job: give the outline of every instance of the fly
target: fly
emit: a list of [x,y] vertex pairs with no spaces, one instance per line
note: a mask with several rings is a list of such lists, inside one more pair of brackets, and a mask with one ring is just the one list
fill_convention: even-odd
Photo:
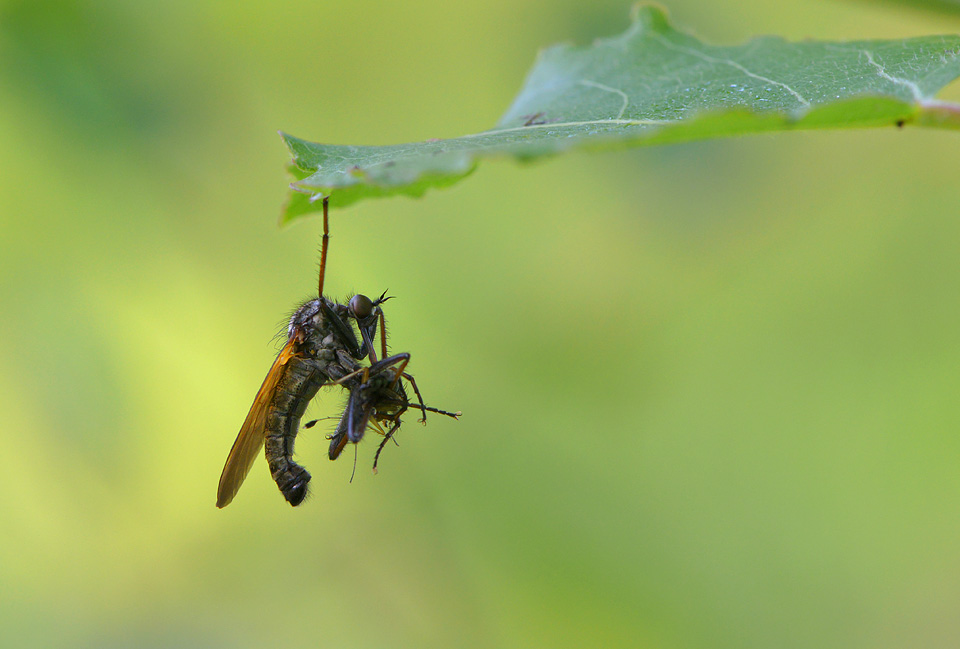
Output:
[[[322,295],[329,236],[328,231],[327,198],[323,202],[323,233],[317,297],[300,306],[290,319],[287,340],[266,376],[258,392],[227,458],[218,486],[217,508],[225,507],[233,500],[260,450],[263,446],[271,474],[285,498],[294,507],[304,500],[311,475],[292,459],[299,424],[309,402],[325,383],[339,381],[361,369],[359,362],[369,356],[371,363],[377,362],[372,342],[379,322],[384,322],[380,304],[388,299],[385,294],[375,301],[361,295],[354,296],[347,305],[339,304]],[[363,339],[359,344],[350,323],[355,321]]]

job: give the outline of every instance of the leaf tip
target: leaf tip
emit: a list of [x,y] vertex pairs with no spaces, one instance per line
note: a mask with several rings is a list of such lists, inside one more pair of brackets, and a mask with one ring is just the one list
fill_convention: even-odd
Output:
[[288,150],[294,157],[294,161],[298,161],[309,153],[309,148],[310,142],[286,133],[282,131],[278,131],[280,136]]
[[660,5],[637,2],[632,6],[630,14],[631,21],[640,27],[652,29],[656,31],[661,31],[669,26],[668,11]]

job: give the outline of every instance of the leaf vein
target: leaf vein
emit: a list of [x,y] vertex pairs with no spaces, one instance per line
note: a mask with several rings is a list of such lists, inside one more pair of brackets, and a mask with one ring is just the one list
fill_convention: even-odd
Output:
[[804,107],[808,107],[812,104],[805,97],[785,83],[777,81],[761,75],[754,73],[739,63],[730,59],[722,59],[710,56],[704,53],[694,49],[675,44],[667,39],[662,34],[654,33],[652,35],[669,48],[683,52],[709,62],[731,66],[748,76],[755,79],[778,86],[784,89],[796,98]]
[[542,129],[599,125],[621,125],[630,126],[635,125],[656,126],[674,124],[678,120],[632,119],[601,119],[597,120],[573,121],[538,124],[495,130],[491,130],[478,133],[459,136],[457,140],[495,135],[512,132],[529,131],[535,129]]
[[921,102],[927,99],[920,90],[917,84],[909,80],[893,76],[888,73],[882,65],[876,62],[872,53],[867,50],[861,50],[866,56],[869,63],[877,69],[877,75],[895,84],[903,86],[909,90],[916,101]]
[[618,94],[622,98],[623,103],[615,119],[620,120],[629,105],[629,98],[626,93],[618,89],[600,83],[585,79],[581,79],[579,83],[586,86],[593,87],[609,92]]

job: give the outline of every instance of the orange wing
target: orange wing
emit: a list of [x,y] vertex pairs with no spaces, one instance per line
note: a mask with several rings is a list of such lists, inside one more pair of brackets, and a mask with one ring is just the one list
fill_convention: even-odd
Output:
[[236,495],[264,443],[265,426],[267,410],[286,364],[294,354],[294,343],[297,337],[291,337],[281,350],[264,380],[259,390],[229,454],[219,481],[217,500],[217,507],[222,508],[228,505]]

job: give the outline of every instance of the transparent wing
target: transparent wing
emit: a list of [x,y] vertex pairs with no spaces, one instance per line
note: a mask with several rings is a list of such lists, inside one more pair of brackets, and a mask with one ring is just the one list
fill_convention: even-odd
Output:
[[294,354],[294,338],[291,338],[281,350],[264,380],[258,392],[229,454],[219,481],[217,497],[217,507],[222,508],[230,504],[242,484],[265,441],[264,437],[267,411],[280,379],[283,375],[287,363]]

